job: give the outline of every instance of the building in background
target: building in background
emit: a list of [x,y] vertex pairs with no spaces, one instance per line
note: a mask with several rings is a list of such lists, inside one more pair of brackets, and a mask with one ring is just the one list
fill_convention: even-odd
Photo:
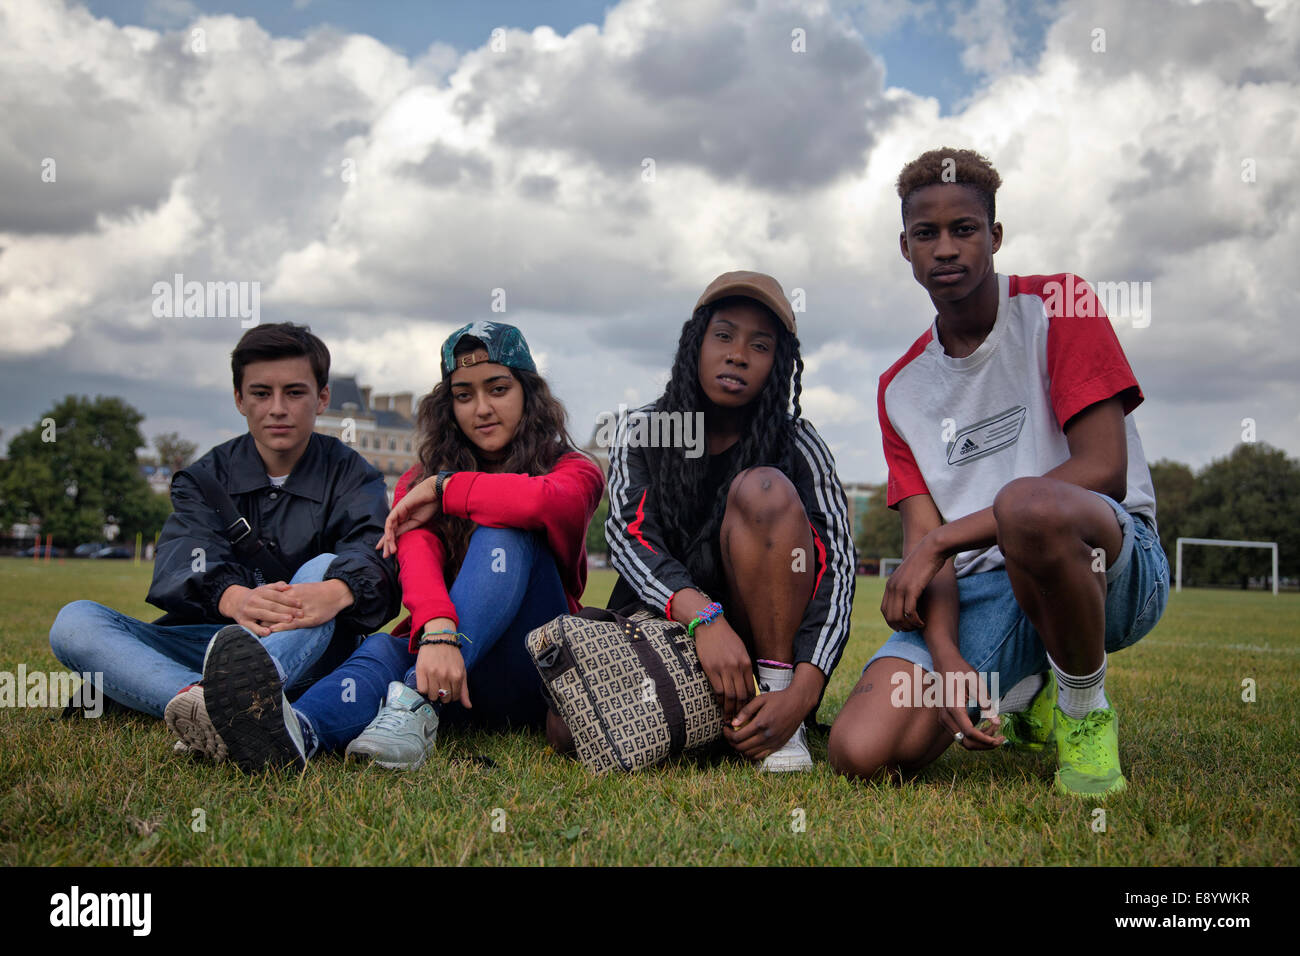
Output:
[[872,495],[878,490],[880,485],[860,482],[844,482],[843,487],[848,502],[852,534],[855,542],[862,527],[863,518],[870,509]]
[[332,376],[330,380],[330,406],[316,419],[315,432],[341,439],[383,474],[391,501],[398,478],[417,461],[416,436],[412,392],[371,395],[372,386],[359,386],[354,376]]

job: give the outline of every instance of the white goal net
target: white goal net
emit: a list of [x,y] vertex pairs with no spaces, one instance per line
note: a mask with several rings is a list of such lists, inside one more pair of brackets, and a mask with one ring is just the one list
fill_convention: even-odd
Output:
[[1277,596],[1279,587],[1278,568],[1278,548],[1276,542],[1246,541],[1222,539],[1210,539],[1186,537],[1178,537],[1176,541],[1176,591],[1180,592],[1182,588],[1182,561],[1184,544],[1207,546],[1259,548],[1272,549],[1272,593]]

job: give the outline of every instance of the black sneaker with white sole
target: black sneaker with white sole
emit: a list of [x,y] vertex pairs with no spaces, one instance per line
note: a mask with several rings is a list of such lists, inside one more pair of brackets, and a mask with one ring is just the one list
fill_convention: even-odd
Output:
[[214,727],[226,745],[229,758],[248,774],[268,769],[291,768],[305,771],[306,759],[301,727],[283,692],[283,684],[273,660],[258,639],[240,625],[230,625],[217,632],[208,649],[204,662],[203,683],[206,706]]

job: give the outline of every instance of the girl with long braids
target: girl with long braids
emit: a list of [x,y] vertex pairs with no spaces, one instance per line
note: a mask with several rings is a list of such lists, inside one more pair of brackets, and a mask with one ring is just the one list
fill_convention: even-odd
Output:
[[[656,402],[627,415],[611,450],[607,536],[612,563],[620,574],[608,607],[621,608],[638,601],[653,611],[694,628],[698,656],[725,713],[724,734],[733,749],[770,771],[804,770],[813,766],[803,723],[814,714],[848,637],[856,561],[845,497],[829,450],[800,410],[802,368],[793,310],[777,280],[757,272],[730,272],[710,283],[682,330],[668,386]],[[662,415],[702,416],[705,448],[646,447],[637,434],[664,434]],[[637,416],[647,416],[650,428],[637,429]]]
[[541,726],[547,713],[540,677],[523,643],[527,632],[561,614],[577,611],[586,580],[585,534],[605,486],[599,467],[576,449],[565,428],[565,411],[539,376],[521,332],[509,324],[480,321],[456,330],[442,346],[442,381],[418,404],[419,462],[400,479],[379,546],[386,556],[396,551],[407,618],[390,634],[371,635],[346,662],[290,705],[280,692],[274,662],[232,628],[218,634],[205,662],[204,681],[209,710],[232,758],[249,772],[269,765],[301,767],[317,751],[340,749],[389,769],[416,769],[433,746],[439,724],[468,722],[480,727]]

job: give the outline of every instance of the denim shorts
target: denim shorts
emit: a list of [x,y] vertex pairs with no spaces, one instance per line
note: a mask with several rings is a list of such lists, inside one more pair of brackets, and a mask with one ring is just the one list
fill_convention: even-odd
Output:
[[[1041,638],[1016,601],[1005,568],[958,578],[960,607],[958,629],[959,648],[965,660],[980,674],[997,674],[1000,693],[1005,694],[1023,678],[1047,670],[1046,653]],[[1110,497],[1096,493],[1113,508],[1124,534],[1119,555],[1106,571],[1105,651],[1114,652],[1136,643],[1154,627],[1166,607],[1169,591],[1169,566],[1154,527],[1141,515],[1132,515]],[[895,632],[867,663],[868,667],[881,657],[897,657],[919,665],[928,672],[934,669],[931,655],[920,632]]]

